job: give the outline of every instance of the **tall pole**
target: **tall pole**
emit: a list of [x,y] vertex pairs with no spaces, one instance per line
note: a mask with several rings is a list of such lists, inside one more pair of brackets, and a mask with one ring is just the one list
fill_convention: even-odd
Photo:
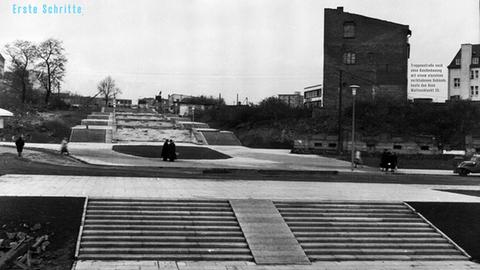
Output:
[[355,107],[356,91],[359,86],[355,85],[351,85],[350,87],[352,90],[352,127],[351,150],[351,169],[353,172],[354,168],[354,164],[355,144]]
[[339,76],[338,97],[338,116],[337,120],[338,120],[337,126],[338,130],[337,150],[337,154],[341,154],[343,150],[343,144],[342,123],[342,102],[343,82],[343,71],[339,69]]

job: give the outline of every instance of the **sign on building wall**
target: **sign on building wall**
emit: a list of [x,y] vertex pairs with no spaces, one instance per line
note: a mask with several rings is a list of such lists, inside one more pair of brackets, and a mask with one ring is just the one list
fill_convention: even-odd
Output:
[[442,64],[416,64],[412,63],[409,67],[409,98],[432,98],[433,101],[442,101],[446,99],[447,91],[447,74],[446,67]]

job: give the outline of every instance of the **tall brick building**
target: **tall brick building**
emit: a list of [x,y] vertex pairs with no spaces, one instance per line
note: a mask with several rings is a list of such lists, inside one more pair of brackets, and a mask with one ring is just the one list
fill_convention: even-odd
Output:
[[325,110],[338,110],[340,85],[342,85],[342,109],[351,105],[352,95],[349,85],[359,85],[361,89],[357,90],[357,99],[372,100],[381,96],[387,96],[391,99],[407,102],[407,71],[410,46],[408,40],[411,34],[409,26],[355,14],[344,12],[343,7],[339,7],[335,9],[325,9],[324,34],[324,74],[323,78],[324,94],[323,102]]

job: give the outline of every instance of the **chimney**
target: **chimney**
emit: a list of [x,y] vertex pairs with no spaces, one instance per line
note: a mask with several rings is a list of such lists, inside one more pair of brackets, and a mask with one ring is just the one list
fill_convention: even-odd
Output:
[[338,6],[337,9],[338,12],[343,12],[344,10],[343,6]]

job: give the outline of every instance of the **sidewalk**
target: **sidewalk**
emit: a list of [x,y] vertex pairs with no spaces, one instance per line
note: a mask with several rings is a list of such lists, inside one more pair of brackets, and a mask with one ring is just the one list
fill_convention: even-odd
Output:
[[422,201],[445,202],[480,202],[480,197],[470,196],[435,190],[443,189],[479,190],[480,186],[450,186],[428,185],[386,184],[323,182],[268,181],[256,180],[231,180],[168,178],[110,177],[66,176],[36,175],[11,175],[0,176],[0,196],[74,196],[82,197],[86,196],[101,197],[185,199],[259,199],[282,200],[331,200],[386,201]]

